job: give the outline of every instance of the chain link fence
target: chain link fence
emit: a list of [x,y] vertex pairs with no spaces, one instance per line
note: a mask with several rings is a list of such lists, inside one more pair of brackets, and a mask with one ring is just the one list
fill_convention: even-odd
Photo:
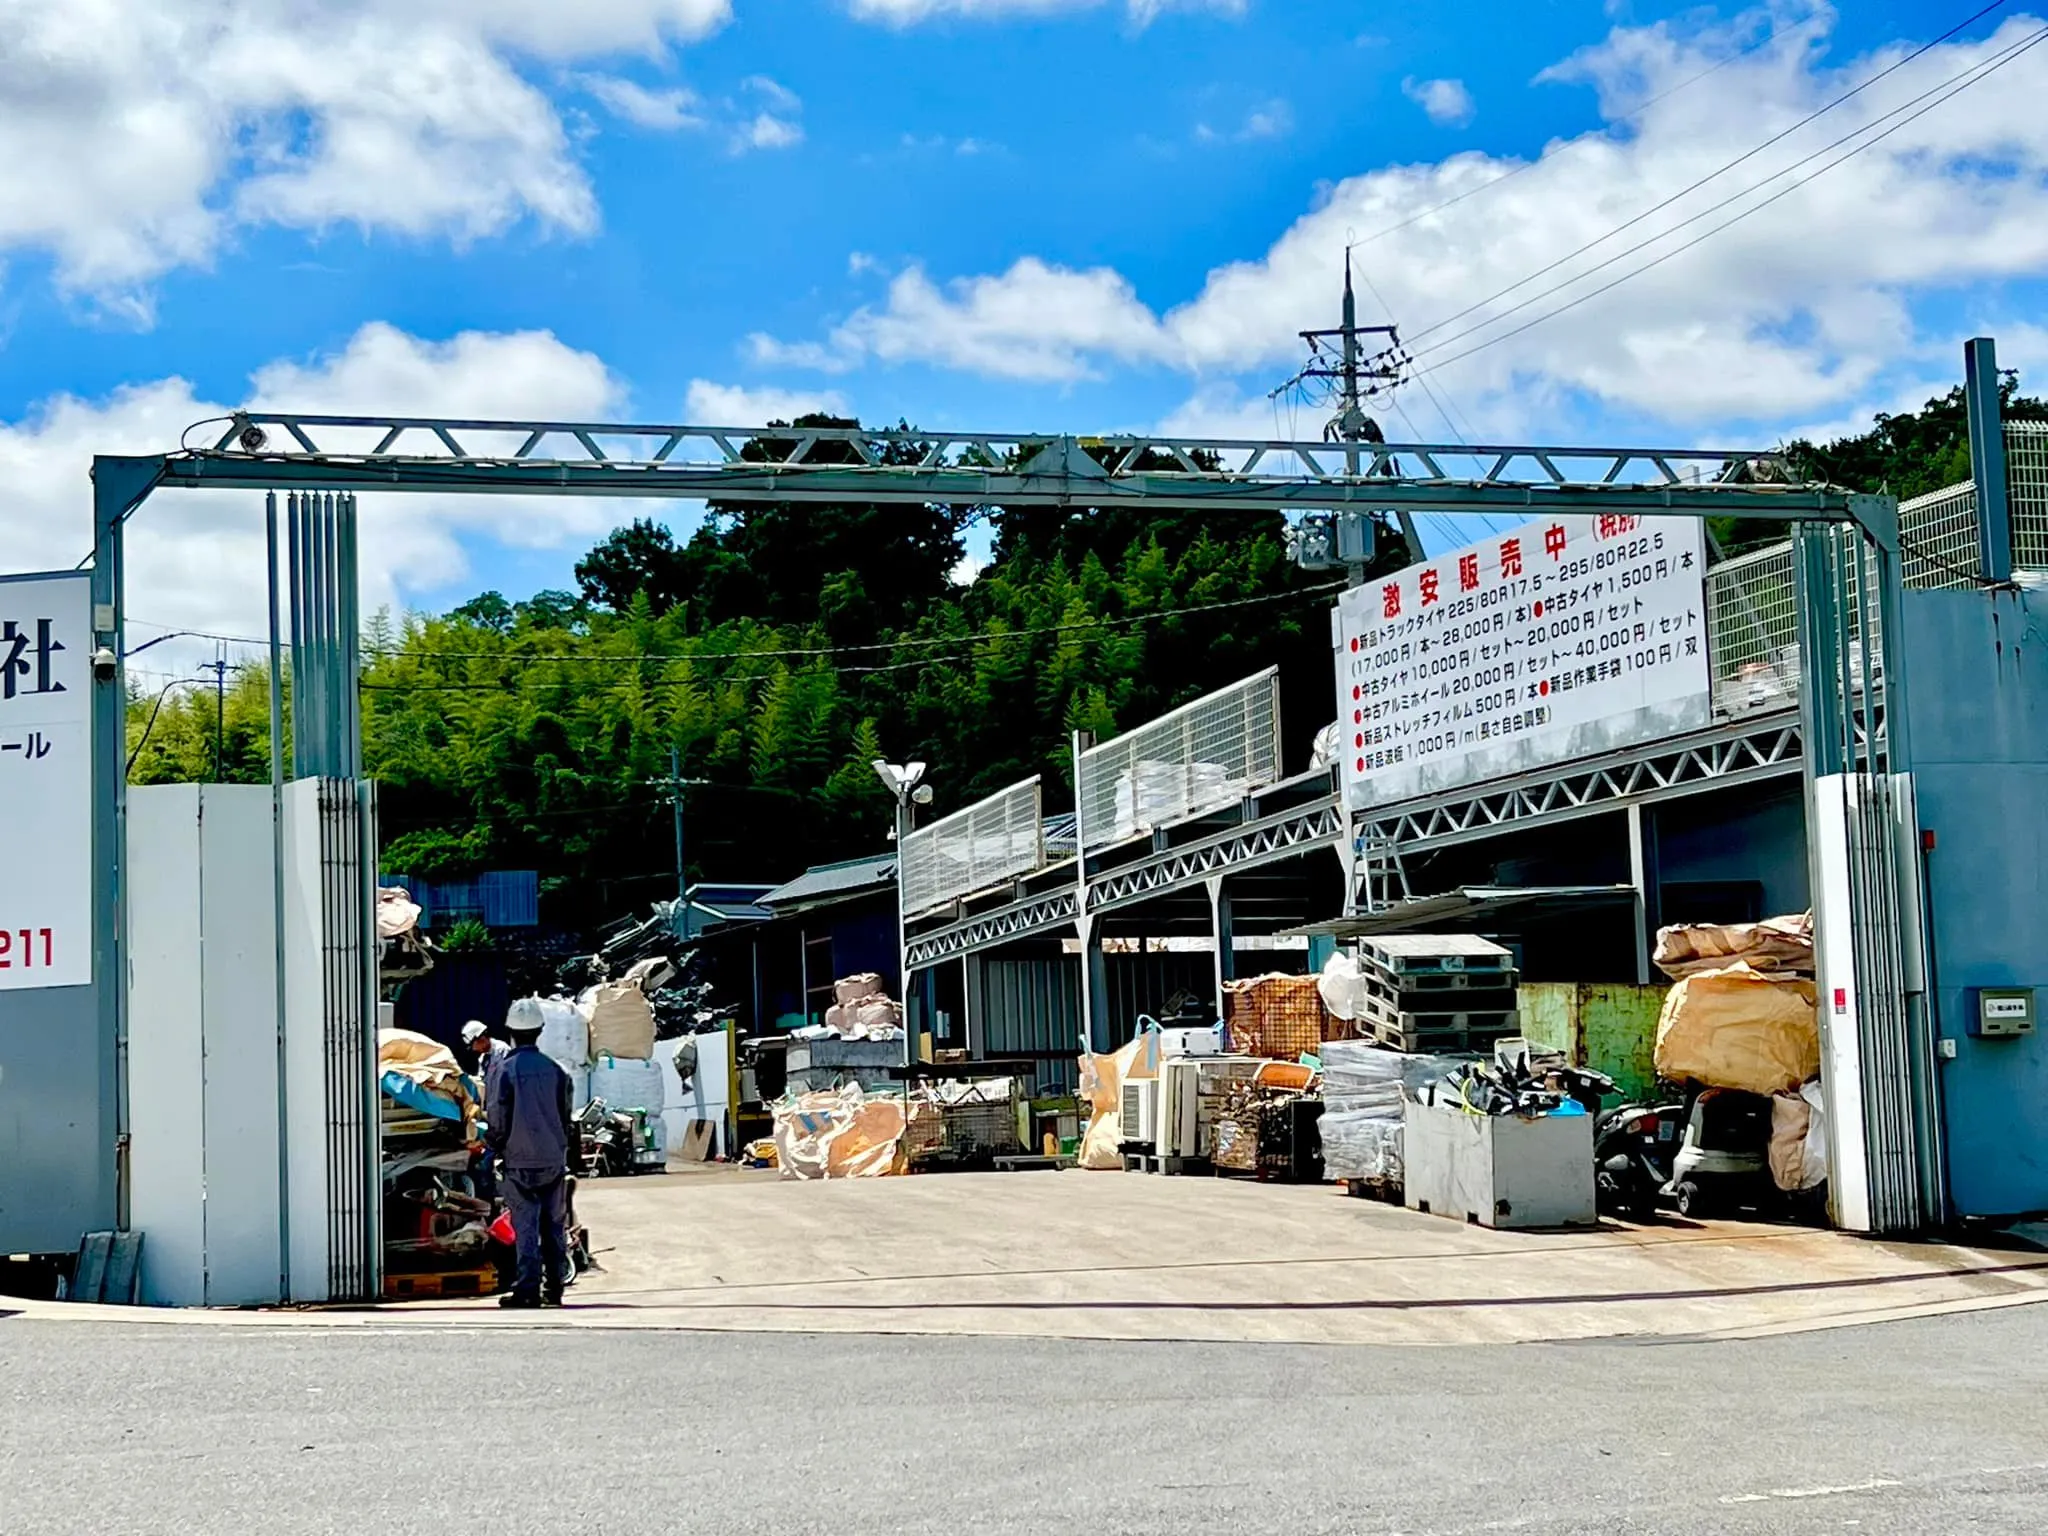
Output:
[[1202,698],[1080,755],[1078,763],[1077,797],[1081,848],[1091,851],[1237,802],[1253,789],[1281,778],[1278,669],[1273,668]]
[[1036,776],[907,835],[901,851],[903,911],[913,917],[1045,866],[1041,781]]

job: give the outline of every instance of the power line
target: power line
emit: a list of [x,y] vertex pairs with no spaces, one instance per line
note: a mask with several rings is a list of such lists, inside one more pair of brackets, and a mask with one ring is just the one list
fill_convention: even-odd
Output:
[[[2046,26],[1987,61],[1964,71],[1903,105],[1908,107],[1940,92],[1945,92],[1866,141],[1778,191],[1676,247],[1590,291],[1469,348],[1437,360],[1437,366],[1446,367],[1529,330],[1598,297],[1647,272],[1769,206],[1953,99],[2048,38]],[[1437,345],[1446,347],[1643,249],[1760,188],[1787,171],[1781,171],[1664,232],[1513,308]],[[1788,171],[1868,132],[1885,118],[1881,117],[1806,157]],[[1904,106],[1884,115],[1895,116]]]
[[[1978,20],[2003,6],[2007,0],[1992,1],[1939,36],[1840,94],[1788,127],[1611,229],[1511,284],[1423,328],[1408,339],[1414,344],[1559,268],[1683,199],[1695,191],[1772,147],[1953,37]],[[1516,312],[1530,300],[1461,333],[1465,335]],[[1758,187],[1806,162],[1802,161],[1775,173]],[[1437,343],[1432,351],[1450,343]]]
[[1143,613],[1071,623],[1000,630],[986,630],[951,636],[932,636],[854,645],[783,648],[721,652],[606,652],[585,654],[423,650],[397,649],[367,652],[381,658],[488,660],[529,663],[599,661],[617,664],[640,664],[646,662],[815,659],[843,655],[964,647],[985,643],[1136,626],[1165,619],[1286,602],[1339,589],[1344,583],[1336,582],[1246,598],[1186,605]]
[[[1370,244],[1407,228],[1437,213],[1495,189],[1528,172],[1552,164],[1595,140],[1589,135],[1566,144],[1553,153],[1526,161],[1498,177],[1430,206],[1355,243],[1359,245]],[[1778,26],[1756,40],[1637,106],[1634,111],[1641,113],[1789,33],[1813,24],[1810,20]]]

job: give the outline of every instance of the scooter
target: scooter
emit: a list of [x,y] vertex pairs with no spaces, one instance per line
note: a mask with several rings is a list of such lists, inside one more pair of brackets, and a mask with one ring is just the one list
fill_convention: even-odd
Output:
[[1597,1204],[1600,1210],[1634,1221],[1646,1220],[1654,1214],[1660,1193],[1670,1181],[1685,1107],[1678,1103],[1656,1104],[1626,1103],[1600,1114],[1595,1122],[1594,1154]]
[[1693,1099],[1664,1193],[1672,1198],[1679,1214],[1689,1218],[1738,1209],[1773,1211],[1785,1203],[1771,1176],[1769,1161],[1772,1114],[1769,1098],[1734,1090],[1704,1089]]

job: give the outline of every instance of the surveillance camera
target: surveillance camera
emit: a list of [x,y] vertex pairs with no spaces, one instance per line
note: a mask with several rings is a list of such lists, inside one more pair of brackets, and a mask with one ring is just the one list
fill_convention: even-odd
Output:
[[919,785],[912,793],[911,798],[914,803],[921,806],[929,806],[935,797],[931,785]]
[[118,659],[114,651],[109,647],[102,645],[92,655],[92,665],[95,678],[103,682],[112,681],[117,674],[119,666]]

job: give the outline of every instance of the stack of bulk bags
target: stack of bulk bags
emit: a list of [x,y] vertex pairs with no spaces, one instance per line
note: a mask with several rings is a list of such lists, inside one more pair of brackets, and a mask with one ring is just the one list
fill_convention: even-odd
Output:
[[588,1017],[589,1098],[602,1100],[611,1110],[643,1110],[658,1151],[665,1153],[668,1142],[663,1115],[667,1097],[663,1070],[655,1058],[657,1025],[640,980],[631,977],[619,982],[599,984],[579,999]]
[[539,1029],[538,1049],[565,1069],[571,1079],[575,1105],[579,1110],[588,1099],[588,1065],[589,1053],[587,1020],[575,1004],[564,998],[542,998],[536,996],[514,1000],[507,1012],[506,1031]]

